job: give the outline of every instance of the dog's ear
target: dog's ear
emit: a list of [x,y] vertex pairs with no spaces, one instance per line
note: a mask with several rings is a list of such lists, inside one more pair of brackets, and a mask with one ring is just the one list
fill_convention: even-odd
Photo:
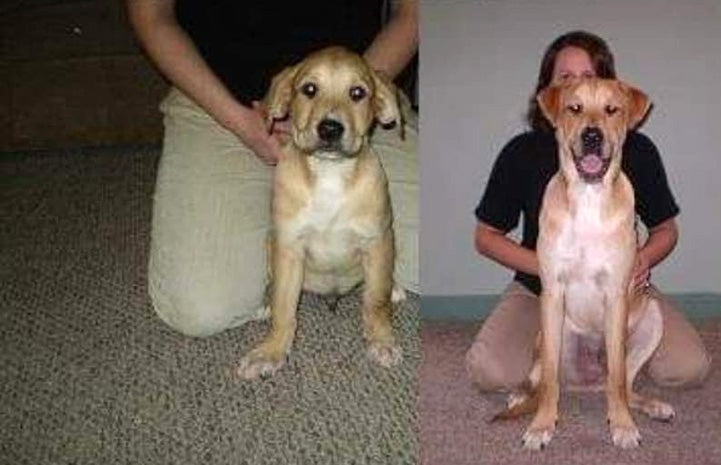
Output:
[[536,99],[538,105],[543,114],[551,124],[552,126],[556,127],[556,122],[558,115],[560,103],[560,96],[561,90],[559,86],[551,85],[543,89],[537,94]]
[[632,129],[638,126],[644,119],[650,108],[651,104],[650,100],[646,94],[635,87],[624,84],[623,86],[629,102],[629,110],[628,129]]
[[272,79],[270,87],[264,98],[264,106],[266,110],[266,123],[270,129],[275,120],[282,120],[287,116],[292,95],[292,84],[300,66],[296,65],[285,68]]
[[397,127],[401,138],[404,138],[403,129],[403,123],[399,101],[399,91],[390,79],[386,78],[381,72],[371,71],[374,83],[375,89],[372,102],[375,118],[384,128]]

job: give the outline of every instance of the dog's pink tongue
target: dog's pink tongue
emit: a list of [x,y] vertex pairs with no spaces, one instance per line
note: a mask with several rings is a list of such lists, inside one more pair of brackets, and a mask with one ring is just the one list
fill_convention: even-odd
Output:
[[584,172],[592,174],[598,173],[602,168],[603,162],[600,156],[596,154],[588,154],[583,157],[580,161],[580,165]]

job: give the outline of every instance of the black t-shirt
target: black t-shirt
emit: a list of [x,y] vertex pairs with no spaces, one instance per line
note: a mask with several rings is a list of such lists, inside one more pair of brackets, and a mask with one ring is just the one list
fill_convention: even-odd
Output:
[[[545,186],[558,169],[557,143],[554,133],[534,131],[515,136],[504,148],[495,162],[482,198],[475,211],[477,219],[506,233],[516,227],[523,213],[522,246],[535,251],[538,232],[538,219]],[[634,188],[636,213],[647,228],[651,228],[677,215],[679,208],[669,187],[665,171],[658,150],[649,138],[639,132],[629,132],[623,148],[622,169],[629,179]],[[514,278],[538,295],[542,286],[538,277],[521,272],[517,272]]]
[[261,99],[269,86],[271,78],[285,67],[299,61],[310,52],[331,45],[343,45],[361,54],[369,46],[382,24],[384,0],[309,0],[285,2],[244,0],[176,0],[176,16],[180,25],[189,35],[210,67],[241,102],[248,104],[253,100]]

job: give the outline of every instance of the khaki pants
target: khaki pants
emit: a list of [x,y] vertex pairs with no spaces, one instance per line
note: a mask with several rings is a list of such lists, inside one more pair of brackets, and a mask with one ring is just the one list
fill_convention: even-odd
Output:
[[[471,379],[482,389],[487,391],[512,390],[526,380],[532,364],[532,358],[537,334],[540,329],[540,299],[521,284],[514,281],[507,287],[495,309],[483,324],[466,356],[466,369]],[[651,291],[660,303],[664,325],[662,338],[659,347],[646,365],[647,372],[656,383],[665,386],[690,386],[700,384],[707,374],[710,366],[710,358],[698,334],[672,302],[652,287]]]
[[[162,320],[175,329],[188,335],[206,336],[265,316],[262,310],[267,274],[265,242],[270,225],[270,202],[273,168],[264,164],[233,134],[222,127],[180,91],[173,89],[160,106],[164,116],[165,135],[155,188],[148,276],[149,293],[155,310]],[[385,169],[389,182],[397,244],[395,279],[404,288],[418,293],[418,219],[417,118],[412,114],[402,141],[396,131],[376,130],[371,142]]]

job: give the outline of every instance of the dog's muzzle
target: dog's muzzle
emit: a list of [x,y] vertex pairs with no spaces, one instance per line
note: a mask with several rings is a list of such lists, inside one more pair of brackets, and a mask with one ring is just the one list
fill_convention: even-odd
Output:
[[316,125],[317,144],[314,153],[321,158],[335,159],[352,157],[356,155],[355,151],[346,145],[347,141],[344,142],[344,136],[346,132],[345,124],[333,118],[325,118]]
[[344,128],[343,124],[336,120],[327,118],[321,121],[317,126],[317,133],[320,140],[326,144],[337,144],[341,139],[344,132]]
[[600,181],[608,169],[610,162],[610,156],[605,156],[603,152],[604,138],[603,132],[598,127],[586,127],[581,134],[581,154],[574,153],[574,160],[578,173],[584,181],[591,183]]

